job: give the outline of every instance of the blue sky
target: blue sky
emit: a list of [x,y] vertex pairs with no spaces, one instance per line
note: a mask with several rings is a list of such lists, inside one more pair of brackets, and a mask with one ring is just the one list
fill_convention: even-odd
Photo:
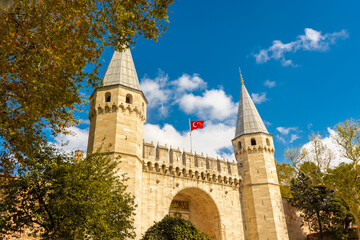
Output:
[[[147,121],[144,132],[145,140],[161,141],[160,143],[188,149],[188,119],[197,120],[205,120],[205,129],[193,131],[193,144],[195,150],[233,160],[231,142],[235,132],[236,111],[240,93],[239,66],[241,67],[246,87],[253,98],[270,134],[274,136],[276,160],[283,161],[284,149],[291,146],[300,146],[308,142],[308,136],[313,131],[329,137],[328,127],[351,118],[359,119],[360,29],[360,1],[226,1],[181,1],[175,0],[170,10],[170,22],[167,33],[157,42],[140,39],[132,50],[133,57],[142,88],[149,101]],[[86,149],[86,139],[88,125],[86,123],[73,130],[80,134],[76,140],[60,136],[57,141],[69,139],[78,143],[71,146]],[[111,57],[112,49],[107,49],[103,55],[105,62],[100,74],[102,76]],[[78,118],[87,119],[86,110]]]

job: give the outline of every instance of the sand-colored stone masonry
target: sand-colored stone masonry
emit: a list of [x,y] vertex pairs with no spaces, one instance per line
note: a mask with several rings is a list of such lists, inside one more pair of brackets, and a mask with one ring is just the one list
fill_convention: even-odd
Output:
[[[89,113],[90,125],[88,147],[88,152],[97,151],[101,146],[103,151],[108,151],[112,157],[116,157],[120,156],[121,162],[119,169],[119,174],[125,173],[129,179],[127,182],[128,186],[127,190],[136,197],[134,202],[137,204],[136,213],[134,221],[135,226],[141,226],[141,199],[142,191],[141,187],[142,182],[143,130],[143,126],[146,120],[146,106],[147,102],[142,92],[137,90],[120,85],[108,86],[96,89],[90,99],[90,109]],[[140,227],[136,227],[136,235],[141,236]]]
[[289,239],[294,240],[303,240],[307,239],[307,234],[311,233],[308,227],[308,225],[301,216],[302,213],[299,211],[289,203],[289,199],[284,197],[283,196],[282,200],[284,208],[284,212],[285,214],[287,227],[289,235]]
[[[146,120],[146,108],[147,102],[142,92],[140,91],[122,86],[115,86],[109,86],[96,89],[90,99],[90,109],[89,113],[90,125],[88,149],[88,152],[92,152],[102,146],[102,147],[111,152],[115,152],[136,155],[140,158],[142,157],[143,127]],[[110,93],[110,101],[106,103],[106,98]],[[131,102],[130,104],[125,101],[128,96]]]
[[277,176],[274,158],[274,153],[273,140],[271,135],[264,133],[256,133],[252,134],[245,134],[233,140],[234,151],[238,163],[242,166],[243,192],[243,196],[246,225],[246,233],[247,239],[258,239],[267,240],[276,239],[283,240],[288,239],[288,236],[285,219]]
[[151,143],[144,143],[143,158],[144,166],[147,170],[166,173],[168,172],[177,176],[206,180],[211,181],[216,183],[227,184],[238,186],[241,181],[240,169],[238,163],[213,158],[184,151],[182,153],[179,149],[169,148],[166,146],[157,145],[156,147]]
[[144,157],[142,189],[143,189],[142,202],[142,220],[141,231],[144,232],[153,224],[153,221],[159,221],[167,214],[169,214],[171,200],[185,200],[190,201],[190,220],[203,231],[217,239],[245,239],[243,224],[240,190],[241,182],[241,177],[239,171],[239,166],[235,163],[191,153],[165,146],[157,145],[156,147],[151,143],[144,143]]

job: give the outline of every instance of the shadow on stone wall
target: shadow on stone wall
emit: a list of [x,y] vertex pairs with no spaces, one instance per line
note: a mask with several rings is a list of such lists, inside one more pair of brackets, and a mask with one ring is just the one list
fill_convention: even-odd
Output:
[[310,233],[304,224],[303,218],[300,216],[300,212],[288,202],[288,199],[283,197],[282,200],[283,200],[284,214],[285,212],[286,221],[289,237],[290,240],[306,240],[307,238],[307,234],[309,234]]
[[[284,212],[285,214],[288,231],[289,237],[290,240],[341,240],[341,237],[337,237],[335,233],[331,232],[326,232],[322,234],[322,236],[318,233],[311,233],[309,229],[301,216],[300,212],[288,202],[288,199],[283,197],[282,199],[283,201]],[[345,239],[352,240],[358,240],[357,235],[355,229],[352,229],[349,234]]]
[[[318,233],[309,234],[307,238],[307,240],[341,240],[341,237],[337,237],[335,233],[331,232],[326,232],[322,234],[322,236]],[[357,236],[356,231],[353,229],[352,229],[347,237],[342,239],[352,240],[356,240],[358,239]]]

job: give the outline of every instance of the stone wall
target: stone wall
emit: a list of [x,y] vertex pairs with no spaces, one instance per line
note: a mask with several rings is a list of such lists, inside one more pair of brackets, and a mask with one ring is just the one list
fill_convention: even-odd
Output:
[[228,184],[231,186],[238,186],[241,181],[240,169],[240,165],[234,162],[231,162],[206,156],[183,151],[182,153],[180,150],[165,146],[158,145],[155,147],[153,143],[143,143],[143,154],[144,168],[149,171],[165,173],[180,177],[184,177],[194,179],[206,180],[211,182],[223,184]]
[[225,240],[238,239],[245,239],[244,233],[243,216],[241,205],[241,177],[239,173],[239,166],[235,163],[213,158],[159,145],[155,146],[151,143],[144,143],[143,160],[144,160],[142,181],[141,208],[141,232],[143,233],[156,221],[160,221],[169,211],[172,200],[181,200],[190,202],[190,220],[203,231],[217,239]]
[[289,239],[294,240],[303,240],[307,239],[307,235],[309,232],[308,230],[304,224],[303,218],[301,217],[301,213],[294,207],[289,203],[287,198],[282,198],[283,206],[284,206],[284,210],[289,237]]

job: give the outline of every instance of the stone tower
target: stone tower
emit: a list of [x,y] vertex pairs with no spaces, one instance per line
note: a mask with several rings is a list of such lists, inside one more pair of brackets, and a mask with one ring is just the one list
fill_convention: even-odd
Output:
[[241,76],[242,83],[235,137],[232,141],[237,162],[241,165],[241,173],[243,181],[242,191],[243,206],[245,217],[245,233],[246,239],[257,240],[284,240],[288,239],[288,235],[276,169],[274,158],[274,147],[272,135],[269,134],[244,84]]
[[[147,101],[140,87],[130,49],[127,49],[123,52],[115,51],[112,57],[103,79],[103,86],[95,89],[90,98],[90,109],[89,113],[90,127],[87,152],[97,151],[101,147],[103,151],[107,151],[114,157],[121,156],[121,163],[119,169],[119,173],[126,173],[129,179],[127,182],[128,187],[127,190],[135,196],[140,196],[141,196],[141,188],[135,186],[141,185],[142,177],[142,161],[143,139],[143,127],[146,120],[146,111]],[[140,220],[141,202],[139,197],[136,200],[137,207],[135,219],[135,226]],[[141,235],[140,234],[136,228],[137,235]]]

